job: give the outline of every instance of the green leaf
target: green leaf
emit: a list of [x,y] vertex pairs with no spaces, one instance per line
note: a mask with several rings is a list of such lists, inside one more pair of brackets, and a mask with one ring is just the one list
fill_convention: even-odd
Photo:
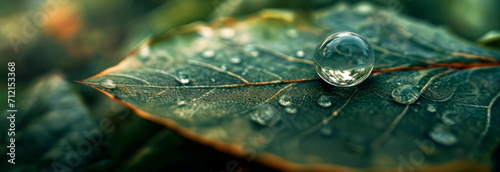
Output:
[[[81,82],[97,89],[133,110],[142,117],[162,124],[193,140],[251,160],[255,158],[262,163],[284,170],[311,170],[332,169],[343,170],[367,168],[437,170],[441,168],[450,168],[461,171],[468,170],[487,171],[491,155],[499,141],[499,128],[494,125],[498,120],[498,99],[500,95],[500,53],[475,46],[453,37],[441,29],[370,6],[347,7],[343,4],[323,11],[306,14],[283,10],[266,10],[251,16],[234,19],[220,19],[207,23],[194,23],[148,39],[130,53],[127,59],[116,66]],[[349,88],[340,88],[329,85],[318,78],[312,60],[315,47],[327,35],[339,31],[354,31],[368,39],[374,48],[376,55],[374,74],[358,86]]]
[[[17,101],[14,125],[15,132],[15,136],[11,137],[3,133],[1,140],[3,145],[11,144],[10,138],[15,138],[15,164],[11,164],[6,161],[11,156],[2,156],[2,161],[0,168],[3,171],[64,171],[84,167],[103,139],[102,130],[100,131],[89,116],[87,109],[81,100],[61,74],[57,73],[52,73],[41,77],[35,81],[26,92],[22,91],[22,101]],[[10,125],[10,119],[6,119],[1,126],[2,131],[7,131]],[[1,149],[0,153],[3,155],[11,151],[6,149]]]

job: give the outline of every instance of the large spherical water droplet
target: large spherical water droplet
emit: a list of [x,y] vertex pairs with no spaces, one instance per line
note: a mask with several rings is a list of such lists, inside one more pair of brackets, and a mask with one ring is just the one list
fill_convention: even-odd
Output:
[[348,87],[356,85],[365,80],[370,74],[373,68],[375,58],[373,50],[367,41],[357,34],[350,32],[339,32],[331,35],[326,38],[317,46],[314,57],[316,71],[322,79],[332,85],[342,87]]
[[106,80],[101,81],[100,85],[103,87],[110,89],[112,89],[116,88],[116,85],[113,80],[109,79],[104,79]]
[[409,104],[413,103],[419,98],[420,94],[420,92],[415,86],[406,84],[398,87],[393,90],[391,94],[395,101],[402,104]]

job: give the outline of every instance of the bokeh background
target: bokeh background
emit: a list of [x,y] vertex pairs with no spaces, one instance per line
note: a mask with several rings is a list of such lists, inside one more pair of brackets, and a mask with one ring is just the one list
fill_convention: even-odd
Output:
[[[467,41],[491,48],[500,49],[500,0],[376,0],[368,1],[354,0],[346,2],[335,0],[150,0],[87,0],[83,1],[65,0],[1,0],[0,5],[0,64],[5,65],[3,72],[7,73],[7,62],[12,61],[16,62],[16,76],[17,104],[27,111],[18,114],[27,116],[19,120],[16,129],[21,133],[25,130],[43,130],[45,134],[41,134],[35,131],[25,133],[18,137],[26,137],[25,142],[27,149],[36,153],[25,151],[17,154],[19,165],[14,169],[7,164],[3,155],[1,159],[0,170],[32,170],[42,167],[50,167],[51,162],[47,162],[47,154],[58,141],[65,137],[65,133],[59,133],[61,128],[53,128],[54,123],[68,123],[75,125],[82,122],[80,118],[65,119],[70,111],[82,111],[82,115],[87,115],[90,123],[97,123],[104,118],[109,118],[116,127],[115,131],[105,135],[104,140],[85,160],[74,168],[94,171],[150,169],[186,169],[200,171],[224,171],[228,161],[235,160],[250,170],[270,169],[255,163],[239,159],[185,139],[163,127],[140,118],[127,109],[114,102],[99,92],[75,82],[89,77],[116,64],[125,58],[129,50],[141,41],[151,35],[163,32],[171,28],[197,21],[208,21],[219,17],[242,16],[267,8],[284,8],[306,12],[326,8],[339,3],[355,4],[362,3],[370,3],[390,10],[397,14],[411,16],[446,29]],[[0,139],[2,144],[0,152],[4,155],[6,139],[4,130],[8,123],[2,118]],[[49,93],[69,95],[76,100],[60,100]],[[27,23],[35,20],[41,23],[26,31]],[[3,78],[0,90],[7,90],[6,78]],[[31,126],[38,125],[42,121],[50,121],[38,128]],[[6,91],[0,91],[0,97],[7,97]],[[19,46],[13,46],[13,42],[20,41]],[[55,103],[68,104],[61,107]],[[47,105],[48,101],[57,102]],[[78,105],[79,109],[71,108]],[[78,102],[72,104],[66,101]],[[49,81],[56,84],[44,83]]]

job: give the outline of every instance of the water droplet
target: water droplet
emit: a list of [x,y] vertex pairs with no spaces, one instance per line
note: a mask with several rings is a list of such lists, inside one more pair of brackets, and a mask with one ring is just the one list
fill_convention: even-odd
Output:
[[297,109],[293,107],[286,107],[285,110],[286,113],[292,114],[296,114],[297,113]]
[[444,124],[449,125],[455,125],[461,123],[464,119],[464,115],[460,113],[457,113],[453,111],[445,111],[440,117],[441,120]]
[[357,85],[366,79],[370,74],[373,68],[375,59],[373,50],[366,40],[356,33],[348,32],[337,32],[327,37],[317,46],[314,58],[316,71],[323,80],[332,85],[342,87],[348,87]]
[[229,28],[222,28],[219,33],[221,38],[225,39],[229,39],[233,38],[236,34],[236,33],[233,29]]
[[230,60],[230,62],[234,64],[238,64],[241,63],[241,58],[237,57],[232,57]]
[[407,84],[405,84],[394,89],[391,94],[395,101],[402,104],[411,104],[415,102],[419,97],[420,96],[420,92],[415,86]]
[[267,104],[259,106],[254,110],[252,111],[250,113],[251,120],[259,124],[264,125],[272,125],[279,121],[281,118],[281,117],[271,105]]
[[437,124],[432,130],[429,134],[429,136],[436,142],[445,145],[449,146],[454,144],[457,142],[457,138],[448,130],[450,130],[449,126],[447,126],[443,124]]
[[213,58],[215,55],[215,51],[211,50],[206,50],[202,52],[202,57],[207,58]]
[[109,79],[104,79],[106,80],[101,81],[100,85],[103,87],[110,89],[112,89],[116,88],[116,85],[113,80]]
[[145,44],[144,44],[140,47],[139,54],[141,56],[150,56],[151,52],[149,46]]
[[281,97],[280,95],[279,102],[282,106],[290,106],[292,104],[291,99],[291,97],[287,95],[282,95]]
[[182,71],[178,72],[179,83],[180,82],[182,84],[188,84],[190,82],[189,77],[187,73],[188,72]]
[[252,57],[256,57],[260,56],[260,52],[255,46],[251,45],[246,45],[245,47],[244,45],[243,51],[245,55]]
[[298,37],[298,33],[296,29],[288,29],[287,31],[286,29],[286,33],[285,31],[287,37],[292,38],[296,38]]
[[179,101],[178,100],[177,105],[182,106],[182,105],[186,105],[188,103],[185,101]]
[[296,52],[296,57],[301,57],[299,58],[305,57],[305,52],[301,50]]
[[326,108],[331,106],[332,104],[332,102],[331,102],[329,97],[324,95],[322,95],[317,101],[317,102],[321,107],[325,107]]
[[432,113],[436,112],[436,109],[434,105],[430,104],[429,104],[427,108],[428,111]]
[[214,78],[210,78],[211,83],[212,82],[216,82],[216,79]]
[[326,137],[334,135],[333,134],[333,127],[331,125],[327,124],[328,125],[323,125],[320,129],[319,131],[321,135]]

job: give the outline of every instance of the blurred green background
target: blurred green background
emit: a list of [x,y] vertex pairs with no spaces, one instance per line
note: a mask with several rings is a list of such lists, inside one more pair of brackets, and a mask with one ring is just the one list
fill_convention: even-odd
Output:
[[[209,21],[213,18],[245,15],[267,8],[285,8],[306,12],[326,8],[341,2],[350,4],[371,3],[388,10],[397,15],[401,14],[420,19],[444,28],[465,40],[494,48],[499,48],[500,12],[500,1],[490,0],[379,0],[365,1],[355,0],[346,2],[334,0],[160,0],[141,1],[137,0],[88,0],[82,1],[60,0],[1,0],[0,5],[0,40],[1,64],[6,65],[10,61],[16,61],[16,76],[17,104],[27,111],[17,114],[28,116],[18,123],[17,129],[21,134],[39,121],[39,116],[47,116],[53,113],[61,113],[54,104],[44,104],[45,101],[55,101],[56,97],[49,97],[49,93],[69,95],[75,98],[74,103],[67,106],[81,106],[79,110],[93,123],[97,123],[104,118],[110,118],[116,126],[116,131],[106,136],[104,141],[86,162],[77,168],[93,171],[104,171],[116,169],[149,169],[154,170],[171,168],[213,171],[224,170],[227,162],[235,159],[245,165],[252,171],[266,168],[254,163],[246,163],[245,161],[189,141],[156,124],[142,119],[95,90],[74,82],[90,77],[116,64],[126,57],[129,50],[149,35],[163,32],[171,28],[197,21]],[[20,170],[31,170],[41,167],[49,168],[48,158],[39,154],[18,154],[20,161]],[[36,137],[27,140],[44,140],[41,134],[26,132],[21,137]],[[51,145],[31,145],[33,150],[40,149],[51,150]],[[31,30],[26,31],[26,21],[40,21],[40,25],[30,26]],[[0,169],[12,170],[2,156]],[[136,159],[147,147],[156,151]],[[66,136],[62,135],[45,141],[54,144]],[[64,132],[49,123],[45,127],[51,131]],[[5,154],[5,137],[2,132],[2,149],[0,153]],[[5,77],[0,85],[0,90],[7,90]],[[62,84],[56,85],[46,84],[46,79]],[[2,131],[9,124],[2,118]],[[1,91],[1,97],[7,97],[6,91]],[[13,46],[12,41],[21,43],[17,46]],[[55,121],[61,123],[67,122],[63,120]],[[33,102],[41,103],[36,107]],[[46,92],[52,88],[54,92]]]

